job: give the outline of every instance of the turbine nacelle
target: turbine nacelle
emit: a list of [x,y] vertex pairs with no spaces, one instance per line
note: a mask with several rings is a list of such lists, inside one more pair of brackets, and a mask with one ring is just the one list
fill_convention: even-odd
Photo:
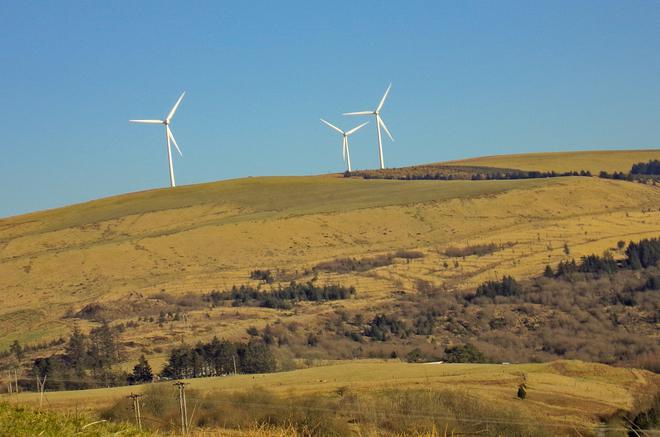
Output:
[[383,128],[390,139],[393,141],[395,140],[389,131],[380,114],[382,108],[390,91],[392,84],[390,83],[388,87],[375,110],[371,111],[364,111],[344,113],[343,115],[364,115],[375,116],[376,118],[377,133],[379,158],[380,168],[385,169],[384,164],[382,148],[381,127]]
[[322,123],[326,124],[327,126],[336,131],[342,135],[342,155],[344,160],[347,164],[347,169],[350,173],[352,171],[351,166],[349,146],[349,142],[348,137],[369,123],[367,122],[363,123],[347,131],[344,131],[341,129],[323,119],[320,119]]
[[172,159],[171,144],[173,144],[180,156],[183,156],[181,151],[174,137],[170,128],[171,121],[177,110],[186,92],[183,92],[164,120],[130,120],[128,122],[146,124],[160,124],[165,126],[166,140],[168,159],[169,166],[170,184],[171,188],[175,186],[174,172]]

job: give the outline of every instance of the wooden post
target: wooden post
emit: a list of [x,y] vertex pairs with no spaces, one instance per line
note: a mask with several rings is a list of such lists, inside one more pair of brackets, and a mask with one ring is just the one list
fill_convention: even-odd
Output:
[[133,404],[132,406],[134,411],[135,417],[136,422],[139,430],[142,431],[141,418],[139,399],[142,395],[130,393],[132,394],[126,397],[132,399]]
[[179,402],[181,418],[181,427],[182,435],[187,435],[188,427],[187,409],[185,395],[185,383],[180,381],[173,384],[178,387],[179,393]]

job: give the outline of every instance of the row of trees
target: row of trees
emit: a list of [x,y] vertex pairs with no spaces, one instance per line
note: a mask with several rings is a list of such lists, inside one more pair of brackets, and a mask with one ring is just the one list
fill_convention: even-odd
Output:
[[64,347],[64,353],[35,359],[32,365],[32,374],[38,375],[42,378],[47,377],[47,389],[79,389],[99,386],[122,385],[126,379],[126,375],[113,372],[112,366],[122,360],[123,356],[116,329],[110,326],[107,322],[103,322],[100,326],[92,329],[89,335],[85,335],[76,325]]
[[646,268],[657,265],[660,260],[660,238],[653,238],[651,239],[643,239],[636,243],[631,241],[625,251],[627,257],[626,262],[629,267],[635,270]]
[[[46,380],[45,389],[50,390],[70,390],[151,382],[154,378],[153,370],[143,354],[131,373],[112,371],[112,366],[120,361],[121,357],[115,333],[105,322],[100,327],[92,329],[89,336],[82,333],[79,328],[75,327],[65,346],[65,353],[34,359],[31,374]],[[222,375],[236,372],[243,373],[261,373],[275,371],[276,362],[268,345],[254,339],[247,343],[234,343],[214,337],[210,343],[198,343],[195,347],[185,346],[176,348],[171,351],[167,362],[159,376],[163,378],[172,379]],[[27,378],[18,382],[26,389],[33,389],[34,382],[32,378]]]
[[420,168],[413,167],[408,171],[401,171],[404,169],[400,169],[395,173],[389,172],[373,171],[353,173],[345,172],[344,177],[361,176],[365,179],[386,179],[411,180],[508,180],[578,176],[588,177],[592,176],[591,172],[587,170],[560,172],[552,171],[534,171],[512,170],[480,171],[456,172],[452,169],[448,171],[436,170],[432,169],[425,171],[420,171]]
[[650,161],[646,163],[638,163],[633,165],[631,171],[632,174],[641,175],[660,175],[660,160],[655,159]]
[[478,297],[486,297],[493,298],[497,296],[514,296],[520,294],[522,291],[522,287],[512,276],[505,276],[499,281],[487,281],[483,283],[476,289],[475,296]]
[[257,306],[269,308],[286,309],[290,309],[294,303],[302,301],[312,301],[316,302],[347,299],[353,296],[356,292],[355,287],[346,287],[338,285],[331,285],[317,286],[313,282],[299,283],[293,281],[287,286],[268,291],[262,291],[254,287],[243,285],[239,287],[234,286],[231,290],[222,292],[214,291],[208,295],[206,299],[214,305],[218,305],[226,301],[232,301],[232,306]]
[[629,268],[634,270],[645,269],[657,265],[660,260],[660,239],[656,238],[650,239],[643,239],[638,242],[630,242],[625,251],[626,257],[620,264],[615,261],[609,252],[605,252],[604,255],[600,256],[594,254],[582,257],[579,262],[572,260],[561,261],[557,266],[556,270],[553,270],[551,266],[547,266],[544,273],[545,277],[569,277],[575,273],[606,274],[611,274],[616,272],[620,268]]
[[245,343],[234,343],[214,337],[210,343],[198,343],[195,347],[183,346],[172,350],[167,363],[160,375],[164,378],[174,379],[224,375],[236,372],[241,373],[262,373],[273,372],[276,367],[276,362],[268,345],[255,340]]
[[655,176],[660,175],[660,160],[651,160],[646,163],[641,162],[634,164],[629,172],[627,173],[619,171],[619,172],[616,171],[611,174],[605,171],[601,171],[599,174],[599,178],[633,181],[637,179],[643,180],[645,176]]

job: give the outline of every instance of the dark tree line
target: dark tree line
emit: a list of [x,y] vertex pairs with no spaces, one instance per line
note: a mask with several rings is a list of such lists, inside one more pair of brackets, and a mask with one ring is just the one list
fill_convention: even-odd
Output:
[[660,175],[660,160],[651,160],[646,163],[638,163],[633,165],[631,169],[631,174],[642,175]]
[[224,375],[236,372],[241,373],[262,373],[273,372],[276,367],[276,362],[269,347],[265,344],[254,340],[247,343],[234,343],[214,337],[210,343],[198,343],[195,347],[183,346],[172,350],[167,363],[160,375],[164,378],[174,379]]
[[660,239],[656,238],[652,238],[629,243],[625,251],[626,257],[619,265],[607,251],[602,257],[594,254],[582,257],[578,263],[574,260],[561,261],[557,266],[556,271],[553,271],[551,267],[547,266],[543,276],[550,277],[569,277],[573,274],[578,273],[586,273],[598,275],[603,274],[613,274],[620,268],[629,268],[634,270],[645,269],[651,267],[656,266],[660,260]]
[[636,243],[634,242],[630,242],[626,250],[627,264],[630,268],[635,269],[646,268],[657,265],[660,260],[660,238],[653,238],[651,239],[643,239]]
[[217,305],[227,301],[231,301],[233,306],[257,306],[269,308],[286,309],[290,309],[294,303],[304,301],[311,301],[315,302],[347,299],[354,295],[356,292],[354,287],[346,287],[338,285],[331,285],[317,286],[311,282],[302,284],[294,281],[287,285],[287,286],[268,291],[264,291],[248,286],[243,285],[239,287],[234,286],[231,290],[222,292],[214,291],[207,296],[206,300],[211,302],[212,304]]
[[605,171],[599,172],[599,177],[602,178],[631,181],[638,180],[643,181],[649,176],[651,177],[660,175],[660,160],[651,160],[646,163],[641,162],[634,164],[628,173],[622,172],[614,172],[611,174]]
[[599,176],[600,178],[609,179],[620,180],[633,181],[634,179],[633,175],[630,173],[618,172],[616,171],[612,173],[611,174],[606,171],[601,171],[599,172]]
[[521,286],[512,276],[505,276],[499,281],[487,281],[483,283],[476,289],[475,296],[478,297],[486,297],[493,298],[497,296],[514,296],[519,294],[523,291]]
[[65,353],[34,359],[32,373],[42,378],[46,377],[46,389],[78,389],[102,386],[122,385],[126,381],[126,374],[113,372],[112,366],[122,360],[122,353],[118,338],[118,331],[105,322],[98,327],[92,329],[89,335],[85,335],[76,325],[65,345]]
[[[364,179],[386,179],[409,180],[463,180],[467,179],[474,180],[510,180],[560,177],[575,176],[592,177],[591,172],[586,170],[561,172],[551,171],[534,171],[513,170],[509,171],[478,172],[471,174],[469,178],[461,174],[447,173],[441,171],[429,172],[413,172],[401,174],[381,174],[377,172],[359,173]],[[348,177],[355,176],[355,174],[346,172],[343,177]]]

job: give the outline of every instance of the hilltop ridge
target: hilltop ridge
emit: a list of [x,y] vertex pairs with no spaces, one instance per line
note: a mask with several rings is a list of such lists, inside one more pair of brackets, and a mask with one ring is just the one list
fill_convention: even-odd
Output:
[[[256,282],[249,277],[253,269],[281,270],[295,276],[322,262],[342,257],[361,257],[407,250],[420,251],[424,256],[411,264],[397,263],[359,274],[318,273],[318,280],[356,286],[365,306],[398,290],[414,290],[419,280],[446,287],[473,287],[485,278],[506,273],[527,277],[564,258],[563,245],[569,245],[573,256],[601,252],[618,241],[657,235],[660,228],[660,189],[651,185],[587,177],[567,177],[543,179],[471,181],[404,181],[345,178],[335,175],[249,178],[132,193],[0,220],[0,289],[6,303],[0,311],[0,331],[10,334],[0,339],[0,350],[17,337],[23,342],[53,338],[67,332],[74,320],[65,318],[65,313],[78,310],[87,303],[109,301],[132,295],[148,296],[163,290],[172,293],[203,292]],[[660,150],[637,152],[582,152],[586,158],[595,153],[608,169],[625,169],[630,163],[660,157]],[[470,257],[457,263],[443,253],[449,246],[461,247],[477,243],[505,244],[505,248],[487,256]],[[526,165],[518,155],[507,168],[532,167],[539,157],[531,154]],[[552,154],[553,159],[578,161],[580,153]],[[543,170],[552,164],[545,159]]]

